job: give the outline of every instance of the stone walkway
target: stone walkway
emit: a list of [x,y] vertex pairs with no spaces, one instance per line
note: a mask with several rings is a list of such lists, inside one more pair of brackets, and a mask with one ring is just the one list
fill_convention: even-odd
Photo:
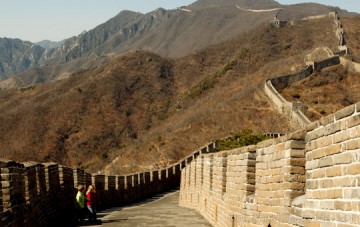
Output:
[[110,209],[99,213],[98,216],[102,221],[102,225],[91,225],[94,226],[98,226],[115,227],[119,226],[124,227],[150,226],[173,227],[184,227],[182,226],[191,227],[200,227],[211,226],[200,214],[193,210],[181,207],[178,205],[179,201],[179,191],[177,191],[163,194],[140,203],[129,206]]

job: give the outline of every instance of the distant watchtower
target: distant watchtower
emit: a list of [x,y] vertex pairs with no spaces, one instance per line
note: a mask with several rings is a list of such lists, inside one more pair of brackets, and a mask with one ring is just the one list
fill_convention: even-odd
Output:
[[287,23],[287,21],[275,19],[271,21],[270,24],[275,27],[277,28],[281,28],[285,26]]
[[275,26],[273,27],[279,28],[284,27],[287,23],[287,21],[283,20],[279,20],[278,17],[279,12],[283,9],[279,9],[281,10],[277,11],[275,15],[273,20],[270,23],[270,25]]

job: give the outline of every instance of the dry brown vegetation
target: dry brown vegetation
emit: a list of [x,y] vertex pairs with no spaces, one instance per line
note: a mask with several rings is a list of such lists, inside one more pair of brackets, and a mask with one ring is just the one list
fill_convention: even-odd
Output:
[[45,85],[10,91],[0,91],[0,134],[0,146],[1,156],[17,160],[54,161],[73,166],[81,166],[90,171],[97,171],[106,165],[106,172],[123,173],[155,168],[175,162],[207,142],[227,136],[232,132],[251,127],[255,133],[291,131],[287,119],[276,112],[263,90],[265,79],[298,70],[304,65],[304,57],[316,47],[327,46],[334,48],[336,41],[331,18],[313,21],[303,21],[281,29],[272,28],[269,24],[264,24],[242,36],[205,49],[180,59],[169,60],[147,52],[135,52],[129,53],[101,66],[72,76],[68,79]]

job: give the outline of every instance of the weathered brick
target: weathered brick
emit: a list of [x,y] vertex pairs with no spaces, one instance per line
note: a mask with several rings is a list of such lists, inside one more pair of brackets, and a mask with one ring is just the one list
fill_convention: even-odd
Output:
[[326,136],[328,137],[323,137],[318,139],[318,144],[319,148],[324,147],[326,147],[332,144],[333,143],[332,138],[332,136]]
[[347,153],[343,153],[339,154],[333,156],[333,163],[336,164],[347,164],[352,162],[353,158],[353,157],[352,153],[348,152]]
[[290,150],[290,157],[299,158],[304,158],[305,156],[305,150],[301,149],[303,150]]
[[335,119],[335,116],[333,115],[329,115],[325,117],[324,117],[319,120],[320,124],[324,126],[328,125],[332,123],[334,123]]
[[346,168],[346,174],[353,175],[360,174],[360,163],[355,163],[357,164],[350,165],[349,164]]
[[315,160],[307,161],[305,164],[305,168],[306,170],[310,170],[318,168],[320,166],[319,162],[320,162],[318,158],[317,160]]
[[352,207],[352,205],[351,201],[335,201],[334,203],[334,207],[336,210],[351,211]]
[[333,181],[333,185],[337,186],[338,187],[356,187],[356,178],[352,177],[341,177],[339,178],[334,178]]
[[347,141],[345,144],[345,149],[348,150],[352,150],[359,149],[360,147],[360,139],[352,139],[354,140]]
[[327,156],[330,155],[336,154],[341,152],[342,151],[341,144],[334,144],[329,146],[325,148],[324,149],[325,153]]
[[315,151],[310,151],[306,153],[306,159],[308,160],[312,160],[321,158],[326,156],[326,148],[320,148],[322,149],[313,150]]
[[313,122],[307,125],[305,129],[306,129],[307,132],[310,132],[318,128],[320,125],[319,121],[314,121],[316,122]]
[[286,173],[295,174],[305,174],[305,170],[304,166],[293,166],[289,167],[285,167],[281,168],[281,172],[282,174]]
[[302,211],[302,215],[304,218],[313,219],[315,216],[315,211],[311,209],[303,209]]
[[334,201],[330,201],[332,200],[328,201],[319,201],[319,208],[322,209],[329,210],[333,210],[335,206],[334,205]]
[[327,190],[326,195],[327,193],[327,198],[329,199],[333,199],[342,198],[342,189],[329,189],[331,190]]
[[323,167],[330,166],[334,164],[333,159],[331,156],[327,156],[329,157],[326,157],[319,159],[319,167]]
[[306,136],[305,142],[309,142],[316,139],[320,138],[324,136],[325,130],[324,128],[318,128],[308,133]]
[[326,176],[328,177],[341,176],[343,174],[342,167],[340,166],[332,166],[334,167],[330,167],[326,168]]
[[311,180],[312,179],[321,178],[325,177],[326,173],[327,172],[323,170],[325,169],[315,169],[317,170],[310,171]]
[[308,180],[306,183],[306,188],[309,189],[317,189],[318,187],[318,181],[314,180]]
[[306,160],[303,158],[292,158],[290,161],[290,165],[293,166],[305,166]]
[[356,114],[358,115],[353,116],[350,118],[346,119],[346,128],[351,128],[360,124],[360,114]]
[[336,122],[325,126],[325,129],[324,136],[327,136],[335,133],[340,131],[341,129],[341,122],[339,121],[340,122]]
[[320,189],[324,189],[331,188],[335,185],[333,185],[333,180],[331,179],[319,179],[318,181],[318,185]]
[[324,199],[328,198],[327,191],[325,190],[312,190],[314,191],[310,192],[309,193],[310,198],[317,199]]

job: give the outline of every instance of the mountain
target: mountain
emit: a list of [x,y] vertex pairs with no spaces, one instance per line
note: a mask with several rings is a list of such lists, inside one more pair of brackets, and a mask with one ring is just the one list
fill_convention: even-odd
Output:
[[55,48],[62,45],[63,44],[65,40],[57,42],[52,41],[48,40],[44,40],[37,42],[34,44],[41,46],[43,48],[47,49],[51,48]]
[[45,50],[41,47],[30,42],[19,40],[21,39],[0,38],[0,79],[2,80],[7,79],[9,75],[14,75],[20,72],[24,71],[29,68],[36,67],[40,66],[41,58]]
[[205,143],[245,128],[252,128],[256,133],[292,131],[285,117],[277,113],[263,90],[265,80],[276,75],[280,75],[301,69],[306,55],[318,46],[327,46],[333,50],[338,46],[332,20],[328,18],[314,21],[302,21],[281,29],[273,28],[266,23],[259,25],[246,33],[179,58],[166,58],[143,50],[129,52],[110,58],[105,62],[51,83],[14,89],[0,90],[0,153],[2,157],[16,160],[55,161],[65,165],[84,168],[93,172],[103,169],[120,173],[139,171],[164,166],[177,161]]
[[[83,65],[92,65],[85,63],[86,59],[90,59],[91,63],[102,62],[106,56],[133,50],[147,50],[159,54],[164,57],[181,57],[212,44],[218,43],[246,32],[258,25],[273,19],[278,12],[279,19],[294,19],[336,11],[342,16],[353,15],[338,8],[316,4],[282,5],[272,0],[200,0],[190,5],[173,10],[158,9],[146,14],[137,13],[129,11],[122,11],[113,18],[89,31],[65,40],[62,45],[52,48],[45,48],[35,45],[36,53],[34,58],[28,57],[25,50],[24,57],[20,55],[19,49],[9,49],[8,53],[0,51],[0,76],[2,80],[22,73],[16,81],[22,81],[14,84],[14,78],[0,85],[3,88],[7,84],[27,86],[29,81],[35,81],[46,82],[55,80],[63,74],[70,74],[77,71],[67,71],[63,68],[74,68],[65,66],[61,69],[62,65],[77,59],[82,59]],[[4,44],[0,43],[0,49],[8,49]],[[33,67],[41,67],[34,71]],[[29,75],[32,80],[24,77]],[[34,44],[28,43],[28,47]],[[26,69],[32,69],[26,73]],[[22,50],[27,46],[23,45]],[[99,58],[103,60],[93,60]],[[47,75],[45,79],[42,75]],[[41,73],[33,73],[41,71]]]
[[189,6],[189,8],[194,9],[198,9],[217,6],[226,5],[235,5],[240,6],[247,9],[268,9],[272,8],[281,7],[282,5],[277,2],[273,0],[255,0],[257,1],[251,0],[199,0]]

